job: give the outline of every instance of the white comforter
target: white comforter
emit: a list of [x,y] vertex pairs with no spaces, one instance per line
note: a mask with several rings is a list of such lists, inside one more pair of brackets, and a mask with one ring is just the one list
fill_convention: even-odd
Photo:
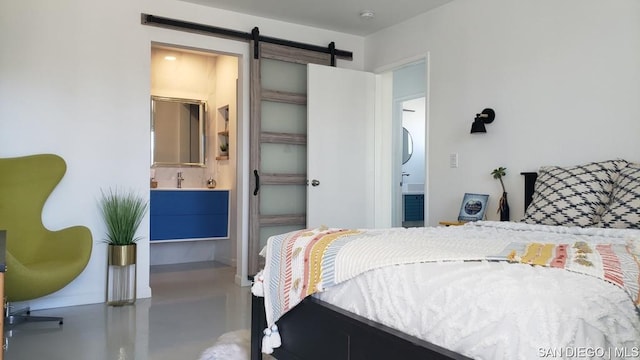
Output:
[[[314,295],[320,299],[414,336],[477,359],[600,358],[638,358],[640,354],[640,317],[629,295],[621,288],[600,279],[559,269],[501,262],[449,262],[421,263],[391,266],[370,271]],[[620,241],[639,234],[606,232],[606,238],[616,238]],[[551,231],[544,241],[553,242],[567,236]],[[527,237],[529,233],[523,231],[522,236]]]

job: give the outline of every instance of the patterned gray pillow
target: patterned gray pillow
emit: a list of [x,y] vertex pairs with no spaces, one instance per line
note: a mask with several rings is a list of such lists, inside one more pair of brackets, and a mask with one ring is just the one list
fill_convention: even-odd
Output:
[[524,222],[534,224],[589,227],[595,225],[599,220],[609,202],[614,182],[617,178],[620,169],[626,166],[628,162],[624,160],[608,160],[610,161],[597,162],[571,167],[546,166],[540,168],[534,189],[532,201],[525,213]]
[[640,229],[640,164],[629,163],[626,167],[622,169],[614,185],[611,197],[611,201],[601,217],[600,226],[610,228],[625,228]]

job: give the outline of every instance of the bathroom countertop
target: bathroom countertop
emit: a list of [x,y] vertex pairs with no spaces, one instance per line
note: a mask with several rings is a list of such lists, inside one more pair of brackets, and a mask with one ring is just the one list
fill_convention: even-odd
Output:
[[229,189],[219,188],[208,188],[204,187],[200,188],[193,188],[189,187],[177,188],[161,187],[163,188],[150,188],[150,190],[155,191],[229,191]]

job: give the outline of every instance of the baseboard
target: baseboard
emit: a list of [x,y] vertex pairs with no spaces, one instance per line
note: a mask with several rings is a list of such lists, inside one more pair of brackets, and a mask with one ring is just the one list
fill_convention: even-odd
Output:
[[[14,302],[11,304],[17,308],[28,306],[32,310],[41,310],[59,308],[63,307],[84,305],[104,303],[106,302],[104,295],[104,293],[97,294],[93,293],[85,293],[65,296],[53,295],[32,300],[19,302]],[[149,286],[137,290],[137,299],[151,298],[152,294],[151,288]]]
[[68,296],[51,296],[27,301],[11,303],[17,308],[27,306],[29,306],[31,310],[40,310],[58,308],[72,306],[84,305],[101,303],[105,303],[104,293],[98,294],[80,294]]
[[251,280],[250,282],[246,277],[239,276],[241,275],[236,274],[234,280],[235,283],[240,286],[244,287],[251,286],[252,284]]

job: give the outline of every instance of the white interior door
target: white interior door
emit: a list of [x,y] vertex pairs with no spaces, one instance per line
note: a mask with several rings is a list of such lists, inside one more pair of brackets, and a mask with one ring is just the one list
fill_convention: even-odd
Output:
[[372,73],[311,64],[308,66],[307,91],[307,173],[309,183],[307,193],[307,227],[314,227],[325,225],[329,227],[358,228],[369,228],[374,227],[375,164],[374,159],[374,120],[376,76]]

